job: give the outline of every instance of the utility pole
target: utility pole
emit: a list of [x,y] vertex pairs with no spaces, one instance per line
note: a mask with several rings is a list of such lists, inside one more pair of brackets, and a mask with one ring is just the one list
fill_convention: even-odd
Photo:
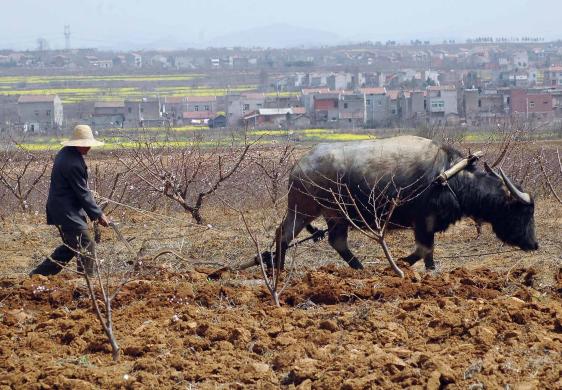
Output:
[[65,50],[68,51],[69,51],[71,47],[70,42],[70,35],[71,37],[70,29],[70,25],[64,25],[65,46]]

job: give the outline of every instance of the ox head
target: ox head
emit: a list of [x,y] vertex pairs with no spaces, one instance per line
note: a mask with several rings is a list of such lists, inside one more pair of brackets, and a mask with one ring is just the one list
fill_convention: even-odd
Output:
[[486,171],[498,181],[503,188],[507,188],[507,191],[500,191],[504,195],[505,199],[501,200],[501,206],[491,212],[496,215],[491,222],[493,230],[499,239],[509,244],[517,246],[526,251],[538,249],[538,243],[535,234],[534,211],[534,200],[530,195],[522,190],[520,186],[514,184],[500,168],[498,174],[485,164]]

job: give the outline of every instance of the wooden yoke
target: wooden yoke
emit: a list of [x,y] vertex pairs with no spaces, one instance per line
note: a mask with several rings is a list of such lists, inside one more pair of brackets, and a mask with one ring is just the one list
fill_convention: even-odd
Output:
[[449,169],[441,173],[434,181],[440,184],[445,184],[449,179],[453,177],[468,166],[472,164],[484,155],[483,151],[478,151],[474,153],[456,163]]

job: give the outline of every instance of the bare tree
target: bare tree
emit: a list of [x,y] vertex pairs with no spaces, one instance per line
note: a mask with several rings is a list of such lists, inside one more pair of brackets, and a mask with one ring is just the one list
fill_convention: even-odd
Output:
[[[209,276],[213,279],[220,277],[222,272],[232,270],[242,270],[256,265],[260,266],[261,275],[265,285],[269,292],[273,302],[276,306],[280,307],[280,297],[285,290],[289,285],[295,270],[296,260],[296,255],[294,251],[292,253],[289,271],[283,280],[281,279],[282,271],[280,264],[274,264],[272,250],[274,244],[272,231],[277,224],[271,222],[277,220],[277,211],[274,206],[270,208],[264,208],[265,215],[261,215],[270,222],[271,227],[270,231],[261,224],[256,224],[252,225],[244,211],[221,198],[220,200],[229,208],[237,213],[242,222],[247,235],[253,246],[255,251],[255,256],[253,260],[242,264],[237,267],[224,267],[214,272]],[[260,234],[259,227],[264,228],[262,234]],[[267,247],[269,250],[262,250]]]
[[[130,171],[122,171],[114,172],[115,168],[113,164],[99,162],[94,165],[93,174],[93,183],[92,190],[96,197],[100,198],[99,205],[102,210],[106,215],[111,216],[122,204],[128,200],[128,196],[134,189],[134,185],[129,182]],[[94,223],[94,233],[95,241],[99,243],[101,239],[101,231],[96,220]]]
[[[388,230],[389,223],[396,208],[400,204],[402,188],[396,186],[393,178],[390,178],[382,188],[378,188],[382,178],[373,185],[368,195],[366,204],[360,202],[357,197],[352,194],[347,184],[341,181],[337,181],[335,190],[331,188],[329,189],[333,202],[351,225],[354,228],[363,235],[379,244],[383,251],[385,256],[392,268],[400,277],[404,277],[403,271],[398,267],[393,258],[386,241],[386,234]],[[390,193],[396,194],[390,198],[388,195]]]
[[556,149],[557,165],[557,170],[555,168],[551,170],[555,172],[550,175],[545,166],[544,160],[546,159],[544,156],[544,151],[542,147],[538,156],[538,160],[542,174],[543,174],[549,189],[552,194],[560,204],[562,200],[558,194],[556,189],[553,184],[553,180],[551,180],[551,175],[553,176],[557,175],[559,181],[562,177],[562,162],[560,157],[559,148]]
[[273,205],[276,205],[281,198],[281,194],[286,183],[285,183],[293,166],[294,161],[294,146],[287,141],[280,150],[274,149],[272,154],[269,150],[263,151],[259,151],[256,156],[252,158],[253,162],[259,169],[263,176],[261,176],[264,186]]
[[28,211],[30,207],[29,201],[32,194],[38,190],[38,186],[45,175],[49,166],[49,160],[45,158],[41,158],[21,148],[18,144],[14,143],[7,146],[0,154],[0,184],[8,190],[15,198],[22,211]]
[[204,200],[210,195],[215,193],[240,167],[251,147],[255,142],[250,143],[245,139],[242,147],[237,147],[234,142],[230,147],[218,147],[203,149],[198,142],[180,147],[164,146],[148,141],[138,143],[136,148],[132,149],[129,155],[119,157],[120,163],[136,176],[143,185],[151,192],[162,195],[174,201],[193,217],[197,224],[203,224],[204,220],[201,214],[201,210]]
[[[68,270],[84,278],[92,307],[101,327],[105,334],[112,349],[112,356],[114,361],[118,361],[120,356],[120,348],[115,333],[112,304],[115,299],[124,286],[134,280],[140,265],[146,254],[146,248],[143,242],[139,250],[135,251],[125,238],[121,234],[116,225],[112,223],[111,225],[119,239],[127,249],[128,255],[116,251],[106,258],[100,258],[95,250],[92,254],[85,248],[74,248],[67,246],[70,250],[75,252],[78,257],[78,263],[83,258],[89,258],[94,264],[92,274],[74,269],[47,256],[51,261]],[[115,275],[120,275],[116,284]]]

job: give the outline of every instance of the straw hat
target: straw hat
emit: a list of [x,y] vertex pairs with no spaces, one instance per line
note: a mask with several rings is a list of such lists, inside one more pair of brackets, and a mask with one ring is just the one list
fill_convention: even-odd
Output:
[[92,147],[104,145],[104,142],[98,141],[94,139],[92,131],[89,125],[77,125],[74,129],[73,134],[70,140],[61,142],[62,145],[67,146]]

